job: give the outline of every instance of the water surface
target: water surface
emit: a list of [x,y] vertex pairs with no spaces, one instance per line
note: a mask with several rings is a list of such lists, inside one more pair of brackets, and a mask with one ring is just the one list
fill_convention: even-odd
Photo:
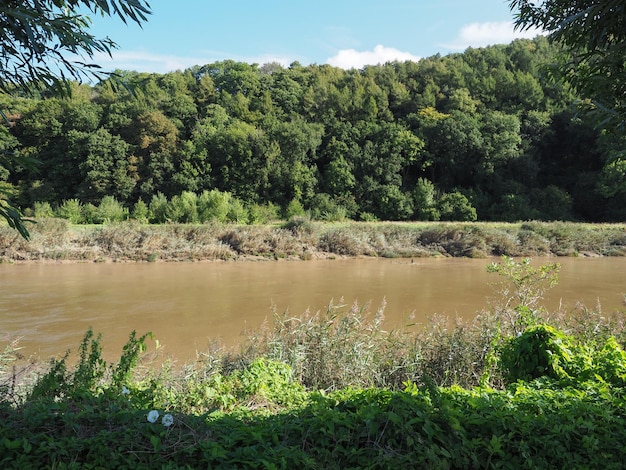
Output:
[[[74,352],[88,327],[104,334],[105,356],[116,359],[131,330],[143,333],[151,330],[169,353],[182,360],[191,359],[211,341],[218,338],[228,346],[242,340],[241,332],[246,328],[256,328],[275,311],[299,315],[307,310],[316,311],[323,309],[332,301],[336,304],[369,303],[375,309],[385,300],[386,326],[392,328],[415,322],[423,324],[433,313],[471,318],[494,297],[494,284],[501,279],[486,272],[487,259],[357,259],[353,260],[119,264],[113,263],[0,265],[0,332],[13,337],[20,336],[24,353],[47,357],[61,354],[70,347]],[[626,291],[626,258],[562,258],[559,285],[548,293],[544,303],[551,309],[562,303],[570,307],[580,300],[591,307],[600,302],[605,312],[624,308],[623,295]]]

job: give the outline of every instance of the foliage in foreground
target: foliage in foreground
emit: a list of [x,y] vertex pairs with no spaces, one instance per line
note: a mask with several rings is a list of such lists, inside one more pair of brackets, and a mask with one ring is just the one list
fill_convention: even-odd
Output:
[[84,468],[83,464],[95,468],[295,468],[531,468],[622,468],[624,461],[626,429],[623,425],[624,388],[599,380],[564,385],[544,377],[529,383],[517,382],[500,391],[485,386],[471,389],[407,383],[404,390],[346,388],[331,393],[307,392],[289,377],[290,367],[282,363],[258,360],[243,370],[206,380],[202,388],[206,396],[214,395],[215,409],[196,413],[179,411],[171,402],[146,403],[142,382],[119,388],[110,384],[98,390],[77,388],[71,394],[54,397],[36,393],[15,407],[5,400],[0,406],[2,429],[0,464],[5,468]]
[[352,468],[623,468],[626,437],[623,414],[626,356],[622,323],[589,311],[548,314],[539,304],[542,292],[555,278],[559,265],[553,264],[537,267],[505,257],[489,268],[503,279],[499,292],[510,296],[480,315],[472,325],[437,323],[419,333],[384,332],[380,327],[382,310],[369,317],[357,306],[344,313],[333,307],[323,314],[277,319],[274,326],[254,334],[239,352],[208,351],[197,363],[176,371],[167,365],[145,368],[142,360],[148,336],[131,335],[117,364],[107,364],[101,357],[100,339],[89,330],[80,347],[76,364],[70,369],[67,356],[53,361],[31,386],[20,387],[15,372],[8,367],[14,352],[11,345],[1,354],[0,466],[8,468]]

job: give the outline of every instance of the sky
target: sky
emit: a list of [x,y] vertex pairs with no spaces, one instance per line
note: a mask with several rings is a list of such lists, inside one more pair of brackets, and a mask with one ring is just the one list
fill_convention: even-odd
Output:
[[286,66],[296,61],[303,65],[328,64],[347,69],[393,61],[418,60],[438,53],[442,55],[463,51],[469,47],[481,47],[494,44],[507,44],[519,37],[534,38],[540,31],[515,32],[507,0],[233,0],[148,0],[153,13],[142,27],[130,22],[126,26],[119,18],[93,17],[91,31],[98,39],[107,36],[119,45],[111,59],[106,56],[95,56],[95,61],[108,71],[118,69],[162,73],[229,59],[241,62],[262,64],[276,61]]

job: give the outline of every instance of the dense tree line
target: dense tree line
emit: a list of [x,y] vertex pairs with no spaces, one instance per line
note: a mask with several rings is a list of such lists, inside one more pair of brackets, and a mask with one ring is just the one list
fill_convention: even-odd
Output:
[[128,208],[158,205],[159,200],[225,193],[246,207],[278,207],[284,215],[300,208],[319,218],[347,217],[366,220],[518,220],[522,219],[612,221],[626,218],[626,162],[623,158],[624,137],[599,130],[576,114],[575,95],[565,83],[548,78],[543,67],[557,60],[560,50],[542,37],[443,56],[435,56],[416,62],[391,63],[347,71],[327,65],[252,65],[228,60],[161,75],[120,71],[117,78],[93,86],[73,84],[71,98],[0,96],[1,105],[12,125],[0,127],[0,149],[39,160],[37,167],[0,168],[0,177],[14,188],[16,201],[24,208],[44,203],[54,208],[74,201],[94,207],[113,199]]

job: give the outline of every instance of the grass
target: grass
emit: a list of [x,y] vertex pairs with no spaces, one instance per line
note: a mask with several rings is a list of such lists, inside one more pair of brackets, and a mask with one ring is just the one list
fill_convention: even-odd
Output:
[[527,261],[503,257],[488,268],[501,279],[500,298],[469,323],[434,317],[427,328],[383,331],[384,307],[330,305],[326,311],[295,316],[276,315],[275,321],[247,334],[247,340],[236,349],[210,348],[182,368],[147,350],[151,336],[131,334],[116,363],[104,362],[99,337],[88,331],[75,356],[52,360],[49,364],[20,366],[18,343],[8,343],[0,357],[0,465],[4,468],[538,468],[624,468],[626,433],[623,421],[626,376],[624,312],[608,313],[580,306],[570,311],[546,311],[541,305],[542,294],[557,280],[558,264],[548,263],[536,268]]
[[369,256],[380,257],[415,257],[444,256],[486,258],[494,256],[626,256],[626,224],[584,224],[559,222],[491,223],[433,223],[355,222],[333,223],[313,222],[306,219],[294,219],[278,225],[184,224],[147,225],[131,221],[105,225],[75,226],[62,219],[43,218],[31,227],[32,241],[22,240],[10,227],[0,227],[0,260],[6,262],[37,261],[182,261],[256,259],[302,259]]

